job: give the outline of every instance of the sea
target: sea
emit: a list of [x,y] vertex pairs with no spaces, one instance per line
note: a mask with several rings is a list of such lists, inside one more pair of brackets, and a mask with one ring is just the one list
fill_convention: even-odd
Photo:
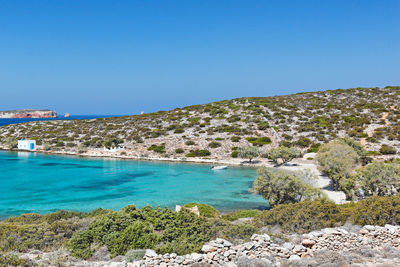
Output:
[[103,118],[114,117],[118,117],[118,115],[71,115],[71,116],[67,118],[63,117],[51,118],[24,118],[12,119],[8,119],[0,118],[0,127],[5,125],[21,123],[33,121],[39,121],[58,120],[75,120],[90,119]]
[[210,204],[222,212],[240,209],[262,209],[268,207],[268,202],[258,195],[254,195],[249,191],[257,175],[255,169],[231,167],[225,170],[211,170],[209,165],[203,164],[175,163],[99,158],[88,158],[72,156],[43,154],[39,153],[0,151],[0,219],[4,219],[9,217],[26,213],[37,213],[44,214],[59,210],[90,211],[98,208],[118,210],[131,204],[141,207],[146,205],[175,208],[175,205],[182,205],[186,203],[193,202]]

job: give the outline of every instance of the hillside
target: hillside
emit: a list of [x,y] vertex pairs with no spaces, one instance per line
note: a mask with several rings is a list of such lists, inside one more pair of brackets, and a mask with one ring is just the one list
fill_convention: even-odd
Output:
[[[36,139],[38,144],[43,150],[79,153],[83,154],[96,152],[100,153],[119,154],[135,157],[153,157],[174,158],[203,157],[217,160],[237,156],[232,152],[238,147],[253,145],[261,147],[262,151],[279,144],[299,147],[305,150],[317,147],[319,143],[325,143],[335,138],[349,136],[362,142],[368,150],[378,152],[383,144],[391,146],[398,150],[400,146],[400,87],[389,86],[384,88],[360,88],[332,90],[281,96],[241,98],[211,103],[140,115],[90,120],[52,121],[39,121],[0,127],[0,142],[4,148],[10,139],[25,138]],[[122,152],[104,152],[103,147],[113,147],[119,145],[127,148]]]

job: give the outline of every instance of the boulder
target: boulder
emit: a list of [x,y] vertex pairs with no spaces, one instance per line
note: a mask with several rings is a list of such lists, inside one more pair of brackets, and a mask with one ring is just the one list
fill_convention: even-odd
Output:
[[206,253],[217,251],[218,248],[207,244],[206,244],[202,246],[202,250],[205,254]]
[[302,241],[302,245],[305,247],[309,247],[309,248],[313,247],[316,243],[314,240],[310,239],[305,239]]
[[198,262],[202,260],[204,257],[204,255],[202,254],[196,253],[192,253],[190,256],[190,257],[194,262]]
[[365,229],[361,229],[359,232],[360,234],[365,235],[369,233],[369,231]]
[[363,228],[369,231],[375,231],[376,227],[375,229],[375,226],[371,225],[365,225]]
[[290,251],[291,250],[295,247],[294,244],[290,243],[291,242],[287,242],[283,244],[282,247]]
[[146,257],[153,258],[151,257],[156,257],[157,255],[157,254],[154,250],[150,249],[146,249],[145,256]]
[[289,257],[289,261],[301,260],[300,259],[302,258],[300,256],[296,255],[292,255]]

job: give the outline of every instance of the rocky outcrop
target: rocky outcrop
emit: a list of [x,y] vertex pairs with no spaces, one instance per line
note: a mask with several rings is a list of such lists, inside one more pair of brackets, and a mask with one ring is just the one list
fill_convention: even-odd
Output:
[[0,118],[55,118],[57,117],[57,113],[55,111],[51,110],[41,110],[27,109],[23,109],[21,110],[1,111],[0,112]]

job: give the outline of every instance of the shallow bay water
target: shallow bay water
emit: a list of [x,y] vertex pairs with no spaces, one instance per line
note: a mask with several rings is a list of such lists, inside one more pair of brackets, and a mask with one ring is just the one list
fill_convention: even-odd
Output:
[[99,208],[104,208],[118,210],[130,204],[134,204],[139,207],[148,205],[174,208],[176,204],[182,204],[190,202],[207,203],[222,211],[229,211],[237,209],[259,208],[267,206],[267,202],[257,195],[253,195],[248,191],[256,177],[255,169],[237,168],[232,167],[226,170],[212,171],[208,165],[198,164],[156,162],[112,159],[100,159],[53,155],[24,152],[10,152],[0,151],[0,219],[24,213],[47,213],[62,209],[80,211],[89,211]]

